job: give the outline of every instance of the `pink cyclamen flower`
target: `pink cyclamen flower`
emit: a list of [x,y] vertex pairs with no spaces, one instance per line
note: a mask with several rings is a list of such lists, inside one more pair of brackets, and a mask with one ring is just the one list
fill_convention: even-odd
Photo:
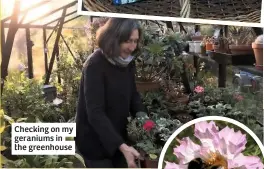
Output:
[[213,121],[209,122],[200,122],[195,125],[194,135],[200,140],[201,144],[199,145],[195,143],[188,137],[184,138],[180,141],[180,145],[174,148],[174,153],[179,161],[179,164],[168,162],[166,162],[165,169],[176,169],[180,168],[183,169],[188,168],[189,163],[196,158],[200,158],[209,164],[215,164],[223,167],[220,169],[263,169],[264,165],[259,157],[251,156],[244,156],[241,151],[245,150],[246,141],[246,135],[241,133],[240,131],[235,132],[234,129],[227,127],[219,131],[219,129]]
[[243,96],[238,94],[234,94],[234,96],[233,96],[235,100],[240,101],[241,101],[245,98]]
[[197,93],[203,93],[204,92],[204,88],[200,86],[196,86],[198,87],[195,87],[194,91]]

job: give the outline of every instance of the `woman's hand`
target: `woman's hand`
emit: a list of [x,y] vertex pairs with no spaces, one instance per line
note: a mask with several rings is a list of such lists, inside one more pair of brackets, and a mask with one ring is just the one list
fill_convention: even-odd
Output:
[[132,147],[125,145],[127,144],[123,144],[120,146],[120,150],[123,154],[126,159],[128,166],[128,168],[137,168],[137,166],[135,160],[135,159],[139,159],[140,157],[140,155],[137,150],[136,150]]

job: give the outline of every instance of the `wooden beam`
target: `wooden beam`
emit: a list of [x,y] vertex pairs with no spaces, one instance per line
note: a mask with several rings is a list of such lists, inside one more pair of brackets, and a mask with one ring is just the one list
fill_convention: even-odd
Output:
[[61,37],[64,43],[71,54],[75,62],[76,62],[76,59],[68,44],[67,43],[62,34],[61,33]]
[[82,16],[83,15],[79,15],[75,17],[65,21],[64,24],[65,24],[69,22]]
[[[24,13],[28,12],[28,11],[38,7],[48,2],[51,2],[47,0],[43,1],[40,1],[40,2],[33,5],[21,11],[20,10],[20,14],[24,14]],[[12,16],[9,16],[1,20],[2,24],[3,23],[11,19]]]
[[[8,67],[12,50],[13,45],[16,33],[18,29],[17,26],[18,19],[18,15],[20,11],[20,1],[15,1],[15,2],[11,19],[11,23],[10,24],[11,26],[9,30],[8,31],[5,44],[4,45],[2,53],[1,71],[1,93],[2,95],[4,84],[4,80],[5,82],[6,77],[8,74]],[[10,115],[9,113],[8,115]]]
[[71,7],[77,3],[77,1],[73,1],[75,2],[72,2],[66,5],[56,9],[45,14],[37,18],[26,23],[26,24],[30,24],[34,22],[38,21],[55,13],[63,9],[64,10],[70,7]]
[[[50,24],[60,20],[62,18],[60,17],[56,19],[49,22],[43,25],[46,26]],[[72,12],[67,14],[65,17],[69,16],[75,13],[77,13],[77,10],[76,10]]]
[[[26,24],[17,24],[16,28],[17,26],[18,30],[19,28],[23,29],[28,28],[37,29],[41,29],[45,28],[46,29],[50,29],[48,30],[56,28],[58,26],[50,26],[38,25],[34,25],[28,24],[30,25]],[[64,29],[85,29],[82,27],[69,27],[65,26],[65,27],[62,28]],[[10,28],[12,25],[9,23],[5,23],[3,24],[4,28]],[[77,17],[74,18],[75,20]],[[71,19],[70,20],[74,19],[73,18]],[[77,16],[79,17],[81,16]]]
[[48,70],[48,54],[47,56],[48,49],[46,41],[46,30],[47,29],[43,28],[43,42],[44,56],[45,70],[45,74],[47,74]]
[[184,27],[181,22],[178,22],[178,24],[180,27],[180,32],[184,31],[187,35],[187,32],[185,28]]
[[1,23],[1,53],[3,57],[3,51],[5,44],[5,30],[3,25]]
[[27,50],[28,66],[28,76],[31,80],[34,77],[33,72],[33,64],[32,51],[33,43],[30,38],[30,29],[28,28],[24,29],[26,30],[26,42]]
[[57,26],[58,26],[60,22],[59,21],[55,27],[54,27],[47,40],[46,41],[47,44],[53,34],[57,28]]
[[62,29],[64,22],[65,17],[67,9],[66,8],[64,9],[63,10],[62,16],[64,17],[61,18],[57,34],[55,41],[55,42],[51,58],[49,66],[48,71],[45,82],[45,84],[49,84],[50,77],[52,72],[53,66],[55,60],[55,56],[57,52],[59,40],[60,40],[60,36],[62,31]]
[[[57,64],[60,64],[60,60],[59,55],[60,51],[59,50],[59,46],[57,50],[56,49],[57,53],[56,54],[56,58]],[[61,84],[61,77],[60,72],[57,72],[58,79],[58,83]]]

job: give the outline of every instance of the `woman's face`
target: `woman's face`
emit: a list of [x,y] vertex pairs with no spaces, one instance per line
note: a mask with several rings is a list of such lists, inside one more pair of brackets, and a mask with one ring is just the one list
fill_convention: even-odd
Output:
[[138,29],[134,29],[136,30],[133,30],[130,37],[128,41],[121,43],[120,48],[120,55],[122,58],[126,58],[131,55],[131,54],[136,48],[138,43],[139,37],[139,33]]

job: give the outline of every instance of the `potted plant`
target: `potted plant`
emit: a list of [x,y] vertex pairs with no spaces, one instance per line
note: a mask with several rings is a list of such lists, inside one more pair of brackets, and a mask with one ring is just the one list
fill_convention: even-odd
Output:
[[256,63],[256,68],[262,70],[263,68],[263,35],[259,35],[261,36],[258,36],[254,42],[252,44],[252,49],[253,47]]
[[155,113],[151,113],[150,116],[145,115],[137,116],[137,117],[133,119],[129,119],[128,130],[128,135],[134,144],[134,145],[141,153],[142,157],[144,157],[142,161],[143,168],[158,168],[158,157],[161,152],[162,148],[169,137],[173,134],[175,130],[181,126],[181,122],[180,121],[175,119],[167,118],[162,117]]
[[148,44],[141,49],[141,53],[136,58],[136,64],[137,68],[136,77],[136,82],[137,90],[140,92],[148,91],[152,91],[156,90],[160,88],[160,84],[159,79],[161,74],[164,72],[165,68],[161,66],[165,58],[164,57],[164,47],[162,42],[157,40],[156,42],[154,41]]
[[184,105],[188,104],[189,98],[189,96],[185,94],[184,95],[183,87],[178,85],[178,86],[175,84],[170,80],[168,80],[167,85],[168,86],[164,89],[165,91],[165,97],[169,104],[170,103],[175,104],[175,103],[186,104]]
[[240,27],[230,26],[229,28],[231,44],[229,46],[230,52],[233,54],[243,54],[241,55],[253,54],[253,50],[252,49],[251,44],[255,38],[255,34],[252,29],[253,28],[244,27]]

